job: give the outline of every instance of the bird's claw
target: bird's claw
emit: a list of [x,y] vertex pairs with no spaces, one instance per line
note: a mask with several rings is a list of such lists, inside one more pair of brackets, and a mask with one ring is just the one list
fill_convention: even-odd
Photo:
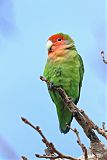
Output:
[[58,88],[63,86],[60,85],[54,85],[53,81],[52,83],[51,81],[48,86],[48,89],[51,90],[54,88]]
[[48,89],[51,90],[52,90],[54,86],[53,82],[50,82],[48,86]]

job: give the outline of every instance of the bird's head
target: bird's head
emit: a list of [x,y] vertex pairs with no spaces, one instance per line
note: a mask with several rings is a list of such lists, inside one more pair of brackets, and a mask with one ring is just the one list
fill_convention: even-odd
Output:
[[52,54],[57,53],[59,53],[59,51],[66,50],[66,49],[70,49],[74,46],[74,42],[69,35],[61,33],[56,33],[58,34],[55,34],[49,37],[47,42],[47,46],[46,44],[48,51],[48,56],[52,56]]

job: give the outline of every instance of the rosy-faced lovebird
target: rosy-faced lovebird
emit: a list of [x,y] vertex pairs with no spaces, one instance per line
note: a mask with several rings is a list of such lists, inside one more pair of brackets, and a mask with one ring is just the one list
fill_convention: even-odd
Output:
[[[84,71],[84,67],[83,62],[81,57],[78,53],[73,40],[72,39],[69,35],[61,33],[58,33],[54,35],[50,36],[47,42],[48,53],[48,57],[44,72],[44,74],[43,74],[47,80],[49,80],[53,85],[62,87],[70,98],[73,100],[74,104],[77,104],[78,101],[80,96],[80,92],[82,84],[83,77]],[[65,134],[69,131],[69,127],[67,127],[66,122],[69,126],[73,118],[73,115],[65,105],[61,97],[57,91],[52,91],[54,90],[49,89],[49,86],[48,86],[49,92],[52,99],[56,107],[57,112],[58,116],[59,122],[60,131]]]

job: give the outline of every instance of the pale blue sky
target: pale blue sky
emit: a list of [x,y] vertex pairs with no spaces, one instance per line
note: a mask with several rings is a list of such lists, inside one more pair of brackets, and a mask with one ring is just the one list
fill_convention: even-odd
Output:
[[[106,38],[106,13],[105,13],[107,2],[103,0],[84,0],[80,1],[76,0],[68,0],[64,1],[58,0],[51,1],[47,0],[43,1],[41,0],[37,1],[33,0],[0,0],[0,111],[0,136],[4,145],[4,139],[7,144],[14,155],[14,159],[23,155],[28,156],[31,160],[35,159],[34,154],[38,152],[42,154],[45,147],[42,143],[39,135],[30,128],[21,122],[20,117],[23,116],[29,119],[33,123],[41,126],[45,134],[57,147],[61,151],[66,154],[69,154],[73,156],[80,156],[82,152],[78,145],[76,143],[76,137],[71,131],[66,135],[60,134],[56,112],[54,105],[49,96],[46,85],[38,79],[43,72],[47,57],[46,42],[48,37],[53,34],[59,32],[69,33],[74,40],[77,48],[84,61],[85,68],[85,72],[83,84],[80,101],[78,105],[81,106],[95,123],[101,126],[101,122],[106,120],[107,108],[106,94],[107,90],[106,86],[107,76],[106,78],[107,67],[101,60],[100,52],[103,48],[107,53]],[[89,142],[84,135],[82,130],[73,119],[72,127],[76,127],[79,129],[82,142],[89,146]],[[0,150],[0,160],[8,160],[9,154],[1,143]],[[105,141],[101,136],[103,142]]]

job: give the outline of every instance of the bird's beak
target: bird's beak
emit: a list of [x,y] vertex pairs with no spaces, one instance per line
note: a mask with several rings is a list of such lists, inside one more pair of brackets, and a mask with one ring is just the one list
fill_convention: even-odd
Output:
[[48,39],[46,46],[48,50],[52,50],[51,49],[53,43],[49,40]]

